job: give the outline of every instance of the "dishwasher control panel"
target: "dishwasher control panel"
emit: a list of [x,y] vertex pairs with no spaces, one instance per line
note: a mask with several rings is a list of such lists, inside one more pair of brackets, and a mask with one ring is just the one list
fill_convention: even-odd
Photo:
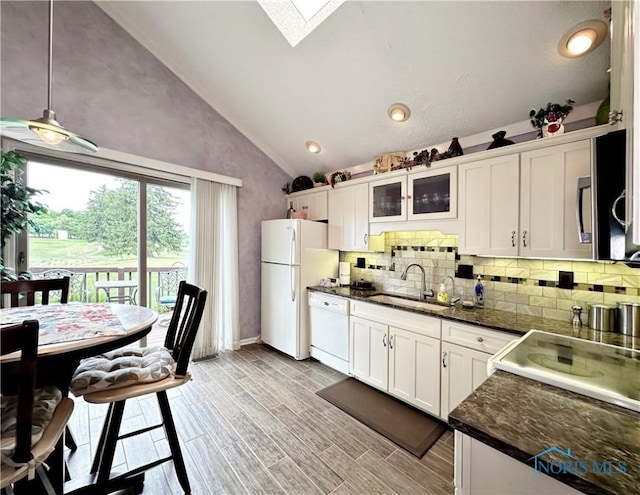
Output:
[[349,300],[344,298],[324,294],[315,292],[309,292],[309,305],[312,307],[318,307],[330,311],[342,314],[349,314]]

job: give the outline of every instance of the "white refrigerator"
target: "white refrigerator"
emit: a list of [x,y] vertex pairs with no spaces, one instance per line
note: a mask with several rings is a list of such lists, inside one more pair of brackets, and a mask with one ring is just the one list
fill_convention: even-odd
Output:
[[308,358],[310,354],[309,310],[307,300],[307,286],[318,285],[323,278],[337,277],[339,251],[327,250],[327,224],[312,221],[283,219],[264,221],[262,225],[261,287],[261,341],[299,360]]

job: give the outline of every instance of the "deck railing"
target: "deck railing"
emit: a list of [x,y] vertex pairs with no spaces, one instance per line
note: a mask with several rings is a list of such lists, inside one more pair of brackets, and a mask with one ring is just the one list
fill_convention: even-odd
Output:
[[[30,267],[29,272],[36,273],[57,268],[62,268],[75,273],[86,273],[86,285],[84,290],[88,290],[91,295],[91,301],[96,302],[102,302],[106,301],[106,294],[102,291],[97,291],[95,287],[95,282],[100,281],[133,280],[139,280],[137,267],[83,267],[58,266],[54,267]],[[163,309],[158,307],[156,295],[157,288],[160,282],[160,273],[176,269],[175,265],[168,267],[147,267],[147,296],[146,306],[155,309]],[[70,294],[70,299],[74,301],[75,294]],[[141,300],[137,302],[141,305]]]

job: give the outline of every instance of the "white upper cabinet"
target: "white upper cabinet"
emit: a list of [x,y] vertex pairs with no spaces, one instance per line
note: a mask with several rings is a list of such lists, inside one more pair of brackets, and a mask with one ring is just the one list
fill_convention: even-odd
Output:
[[459,202],[460,212],[459,253],[464,254],[518,256],[519,188],[519,154],[513,154],[461,165],[459,169]]
[[[591,245],[579,243],[577,216],[577,194],[579,177],[589,177],[591,169],[591,144],[588,139],[522,153],[503,156],[460,165],[460,224],[459,253],[464,254],[557,258],[591,258]],[[591,231],[591,217],[584,218],[586,231]],[[586,204],[582,211],[590,212],[590,198],[585,196]]]
[[369,183],[369,218],[370,222],[381,222],[404,221],[407,219],[407,181],[406,176],[376,180]]
[[640,35],[637,22],[640,15],[638,11],[640,7],[631,0],[617,0],[611,4],[612,14],[611,30],[612,35],[611,46],[610,99],[610,124],[619,124],[630,129],[633,121],[634,99],[634,79],[637,83],[636,61],[638,54],[634,55],[638,43],[637,39]]
[[408,175],[408,186],[409,194],[407,200],[408,220],[457,218],[457,166],[432,169],[418,173]]
[[[592,249],[591,244],[580,244],[579,239],[579,231],[577,219],[577,197],[578,181],[580,177],[588,177],[591,173],[591,144],[589,140],[575,142],[522,153],[520,159],[520,245],[519,256],[534,257],[591,258]],[[585,223],[591,226],[591,218],[585,218]],[[583,211],[591,211],[590,203]],[[588,226],[587,231],[593,231]],[[584,199],[589,202],[589,198]]]
[[307,220],[312,220],[316,221],[328,219],[328,203],[327,192],[325,189],[324,191],[320,191],[304,193],[296,193],[295,196],[289,196],[287,199],[287,208],[289,208],[289,204],[293,202],[293,208],[297,211],[302,211],[307,210]]
[[426,220],[436,220],[448,218],[457,218],[457,166],[452,166],[435,168],[416,173],[384,179],[375,180],[369,183],[370,193],[369,222],[384,222]]
[[369,186],[366,182],[358,185],[341,187],[337,187],[328,192],[328,248],[346,251],[367,251],[376,247],[370,245],[368,208]]

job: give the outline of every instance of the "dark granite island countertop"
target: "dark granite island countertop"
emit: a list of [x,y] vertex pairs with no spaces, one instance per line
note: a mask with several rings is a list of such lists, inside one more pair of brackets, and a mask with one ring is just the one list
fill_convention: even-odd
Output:
[[640,339],[613,332],[600,332],[592,329],[587,326],[575,327],[569,322],[560,321],[490,309],[464,309],[460,306],[447,308],[443,311],[435,311],[391,304],[368,300],[370,296],[384,293],[377,291],[369,291],[355,290],[348,287],[337,287],[329,288],[317,286],[308,287],[308,290],[325,293],[356,300],[360,300],[372,304],[379,304],[393,307],[404,310],[461,322],[473,325],[477,325],[520,335],[526,334],[529,330],[534,329],[556,334],[635,349],[640,349]]
[[[606,494],[627,495],[640,493],[640,414],[604,402],[502,371],[496,371],[465,400],[449,414],[449,423],[456,429],[469,436],[534,468],[533,456],[554,446],[564,450],[569,448],[575,457],[589,462],[609,460],[615,464],[619,461],[625,461],[627,472],[623,474],[610,474],[591,472],[576,474],[551,474],[554,478],[584,493],[598,495]],[[546,461],[566,461],[566,458],[553,451],[540,458]]]

